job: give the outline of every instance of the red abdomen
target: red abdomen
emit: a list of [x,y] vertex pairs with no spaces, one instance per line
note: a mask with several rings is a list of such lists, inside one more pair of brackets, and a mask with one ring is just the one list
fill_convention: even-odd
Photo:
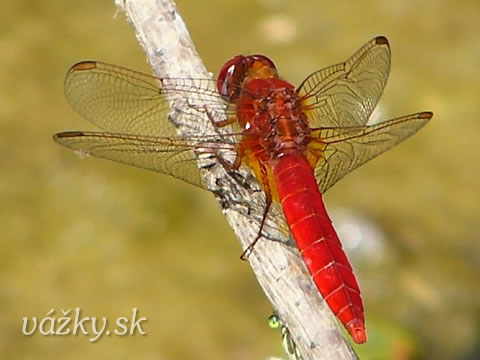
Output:
[[347,329],[356,343],[365,343],[366,339],[363,304],[358,284],[352,269],[324,206],[322,196],[319,190],[311,167],[302,155],[292,152],[280,157],[274,169],[275,178],[279,197],[288,225],[312,277],[320,292],[334,313]]

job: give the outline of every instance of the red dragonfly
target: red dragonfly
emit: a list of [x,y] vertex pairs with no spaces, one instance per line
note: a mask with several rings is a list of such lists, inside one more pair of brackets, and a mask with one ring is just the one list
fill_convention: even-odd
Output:
[[[197,162],[198,154],[212,154],[231,172],[244,165],[252,171],[265,193],[264,213],[256,240],[261,237],[266,218],[273,219],[284,232],[290,231],[321,294],[357,344],[366,342],[364,308],[358,283],[323,203],[322,194],[349,172],[414,134],[432,118],[432,112],[422,112],[371,125],[367,123],[384,89],[390,70],[390,49],[386,37],[380,36],[368,42],[346,61],[312,73],[297,88],[280,78],[273,62],[263,55],[236,56],[222,67],[216,82],[209,79],[188,79],[158,78],[113,65],[92,61],[80,62],[70,69],[65,80],[66,99],[82,116],[106,132],[69,131],[53,135],[56,142],[77,151],[170,175],[204,188]],[[208,116],[217,129],[224,128],[228,135],[179,136],[175,127],[168,119],[172,111],[168,101],[173,97],[190,95],[208,97],[207,109],[227,113],[223,120]],[[194,126],[206,112],[206,107],[187,102],[178,115]],[[231,150],[236,156],[232,164],[219,154],[219,149]]]

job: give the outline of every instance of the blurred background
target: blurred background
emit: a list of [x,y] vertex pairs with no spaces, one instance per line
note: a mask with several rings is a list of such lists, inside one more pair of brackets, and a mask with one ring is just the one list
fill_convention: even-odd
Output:
[[[5,359],[264,359],[283,356],[278,332],[268,329],[267,318],[271,310],[248,265],[238,259],[242,251],[212,195],[171,178],[98,159],[83,160],[53,142],[50,136],[57,131],[92,128],[63,100],[63,78],[70,65],[82,59],[98,59],[150,73],[145,57],[122,13],[117,15],[113,1],[5,1],[0,14],[0,253],[0,358]],[[387,35],[392,45],[392,72],[378,112],[383,119],[429,109],[435,113],[433,120],[414,137],[345,178],[326,195],[326,203],[355,268],[365,299],[369,343],[355,347],[362,359],[480,359],[480,233],[479,226],[480,126],[480,2],[474,0],[381,1],[289,1],[177,0],[177,5],[209,70],[216,73],[225,60],[237,54],[264,53],[273,59],[284,77],[297,85],[314,70],[345,60],[374,35]],[[88,336],[26,336],[22,334],[23,317],[43,319],[51,308],[59,318],[63,310],[81,308],[83,316],[103,318],[131,317],[132,307],[149,320],[143,326],[147,336],[105,336],[92,345]]]

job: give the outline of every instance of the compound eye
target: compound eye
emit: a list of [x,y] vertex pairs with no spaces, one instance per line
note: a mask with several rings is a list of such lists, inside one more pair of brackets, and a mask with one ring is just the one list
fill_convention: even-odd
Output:
[[278,75],[277,69],[272,60],[267,57],[263,55],[257,54],[253,55],[248,56],[249,62],[249,63],[253,65],[254,64],[259,68],[265,68],[273,74]]
[[239,96],[240,92],[240,88],[246,75],[245,70],[245,56],[239,55],[233,58],[225,63],[221,69],[217,78],[217,89],[220,94],[225,101],[235,101]]

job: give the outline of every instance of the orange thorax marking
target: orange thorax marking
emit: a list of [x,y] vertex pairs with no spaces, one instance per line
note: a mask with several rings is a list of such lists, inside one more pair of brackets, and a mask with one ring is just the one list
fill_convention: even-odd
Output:
[[242,94],[237,104],[237,116],[239,124],[243,130],[243,136],[240,148],[242,159],[253,171],[257,179],[262,185],[265,191],[269,192],[274,200],[279,201],[273,171],[276,161],[280,157],[292,152],[298,152],[302,154],[310,161],[310,156],[307,155],[307,147],[310,140],[310,130],[307,119],[293,85],[277,78],[270,79],[255,79],[246,83]]

